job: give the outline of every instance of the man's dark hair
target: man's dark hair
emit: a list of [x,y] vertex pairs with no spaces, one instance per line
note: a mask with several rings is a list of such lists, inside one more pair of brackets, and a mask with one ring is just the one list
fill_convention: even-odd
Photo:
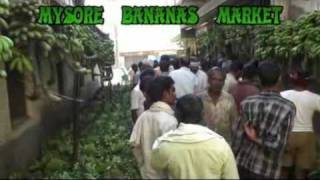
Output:
[[157,60],[154,60],[153,63],[153,68],[155,68],[159,66],[159,64]]
[[140,84],[139,85],[140,90],[143,92],[147,92],[149,88],[152,81],[154,80],[155,76],[151,76],[147,75],[148,76],[144,76],[141,80]]
[[295,77],[291,77],[289,78],[291,83],[296,87],[298,87],[307,88],[307,87],[309,83],[310,77],[310,73],[304,69],[300,66],[294,65],[296,66],[291,67],[290,69],[290,73],[296,74],[296,76]]
[[264,61],[260,63],[258,68],[258,72],[262,87],[268,87],[276,85],[279,79],[280,75],[280,67],[276,64],[270,61]]
[[249,63],[245,65],[242,71],[243,73],[242,72],[242,76],[244,79],[253,80],[254,80],[255,77],[258,76],[258,70],[257,72],[258,64],[256,63]]
[[138,65],[134,63],[134,64],[131,65],[131,69],[135,72],[137,72],[138,68]]
[[160,57],[160,61],[164,60],[165,61],[170,61],[170,56],[168,55],[163,55]]
[[189,95],[185,95],[178,99],[176,106],[176,116],[179,122],[180,124],[180,122],[184,123],[199,124],[202,120],[203,105],[202,100],[198,97],[194,95],[188,94]]
[[189,62],[200,62],[200,61],[197,57],[193,56],[189,58]]
[[216,59],[210,59],[208,60],[209,62],[209,66],[208,70],[212,68],[213,67],[218,66],[218,60]]
[[210,66],[209,61],[205,60],[202,60],[201,62],[201,66],[200,64],[202,70],[206,72],[210,69],[209,64]]
[[180,66],[181,58],[179,57],[174,58],[171,62],[171,63],[175,70],[180,68]]
[[189,67],[190,63],[190,59],[186,58],[181,58],[180,61],[181,59],[180,65],[181,63],[181,66]]
[[141,61],[138,63],[138,67],[140,71],[143,64],[142,61]]
[[234,60],[234,62],[233,60],[230,66],[230,71],[233,72],[241,71],[243,67],[243,63],[242,62],[238,60]]
[[149,68],[145,70],[140,74],[140,81],[142,81],[142,80],[145,76],[149,76],[154,77],[155,75],[155,71],[151,68]]
[[165,76],[159,76],[161,77],[157,77],[151,82],[149,87],[147,91],[147,95],[148,95],[152,103],[153,102],[160,101],[162,98],[164,92],[169,90],[174,84],[173,78]]
[[161,72],[169,72],[170,62],[170,57],[167,55],[162,55],[160,58],[160,68]]
[[131,66],[131,68],[137,68],[139,66],[137,64],[133,63]]

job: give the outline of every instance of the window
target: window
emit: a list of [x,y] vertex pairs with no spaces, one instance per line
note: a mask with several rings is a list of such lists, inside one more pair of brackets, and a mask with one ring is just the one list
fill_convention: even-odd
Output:
[[25,88],[24,79],[23,75],[18,72],[14,70],[15,71],[6,71],[8,72],[7,83],[8,94],[10,113],[10,117],[12,121],[12,127],[14,128],[16,127],[23,122],[26,117],[26,105]]

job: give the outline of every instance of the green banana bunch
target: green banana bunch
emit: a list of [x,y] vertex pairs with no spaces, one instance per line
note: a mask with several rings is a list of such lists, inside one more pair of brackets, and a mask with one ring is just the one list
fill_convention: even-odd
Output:
[[10,6],[10,11],[13,15],[26,22],[35,22],[36,20],[36,18],[39,12],[39,9],[38,9],[40,5],[37,1],[33,0],[34,1],[26,1],[14,3],[13,2]]
[[7,16],[9,15],[9,8],[5,7],[0,5],[0,15]]
[[8,15],[9,11],[8,12],[9,7],[9,3],[8,0],[0,0],[0,15]]
[[68,41],[68,46],[72,53],[78,54],[82,54],[84,50],[84,46],[83,46],[81,41],[79,39],[73,38]]
[[[45,51],[44,53],[46,57],[50,56],[51,59],[62,60],[64,60],[69,53],[70,55],[70,50],[67,43],[69,41],[67,36],[63,33],[55,33],[51,34],[47,34],[44,36],[48,36],[48,40],[44,41],[47,42],[51,49],[49,50],[51,51]],[[45,44],[43,44],[41,45],[43,49],[48,49]],[[51,53],[49,55],[49,52],[53,52]],[[49,38],[53,38],[52,40]]]
[[7,0],[0,0],[0,6],[3,7],[9,7],[9,1]]
[[48,41],[49,45],[54,39],[55,38],[51,35],[50,35],[53,31],[51,27],[46,25],[41,25],[33,23],[27,24],[23,23],[25,22],[12,21],[9,25],[9,35],[15,39],[15,41],[18,41],[19,43],[26,42],[31,40]]
[[15,49],[13,52],[13,57],[11,61],[9,63],[9,67],[11,70],[15,69],[22,73],[26,71],[33,71],[33,69],[32,62],[25,56],[17,50]]
[[11,49],[14,45],[13,41],[7,37],[2,35],[0,35],[0,61],[7,61],[12,57],[12,53]]
[[8,24],[6,20],[5,21],[5,16],[6,18],[9,14],[9,2],[6,0],[0,0],[0,32],[4,30],[7,30],[8,28]]
[[0,69],[0,78],[6,78],[7,76],[7,74],[5,70]]
[[[18,44],[20,44],[27,45],[29,40],[43,40],[46,33],[52,33],[52,28],[48,26],[44,25],[40,25],[36,23],[36,18],[38,15],[39,11],[38,9],[40,5],[37,1],[33,0],[31,1],[25,1],[13,3],[10,4],[10,14],[9,19],[11,20],[8,28],[9,36],[13,38],[14,41]],[[0,23],[1,25],[1,20]]]
[[9,28],[8,24],[5,19],[4,20],[1,16],[0,19],[0,31],[5,30],[7,30]]

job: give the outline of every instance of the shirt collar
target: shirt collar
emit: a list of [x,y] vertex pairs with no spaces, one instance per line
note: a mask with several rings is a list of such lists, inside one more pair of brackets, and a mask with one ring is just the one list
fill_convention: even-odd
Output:
[[273,90],[262,90],[260,94],[265,95],[271,95],[280,96],[280,92]]
[[179,69],[183,70],[190,71],[190,69],[186,67],[183,66]]
[[169,131],[162,136],[158,138],[155,142],[153,146],[153,149],[157,149],[161,143],[161,142],[165,141],[169,142],[186,143],[196,143],[204,141],[215,138],[219,138],[223,139],[223,137],[211,130],[204,126],[195,124],[191,124],[179,123],[179,125],[177,129]]
[[174,112],[172,108],[166,103],[161,101],[156,101],[158,102],[153,103],[150,108],[149,110],[152,111],[156,112],[160,111],[164,111],[164,112],[168,113],[168,114],[173,116],[174,114]]
[[[222,90],[221,89],[221,93],[219,97],[217,102],[221,101],[224,97],[225,96],[225,92]],[[209,94],[209,90],[207,90],[205,96],[205,97],[211,101],[213,101],[210,95]]]

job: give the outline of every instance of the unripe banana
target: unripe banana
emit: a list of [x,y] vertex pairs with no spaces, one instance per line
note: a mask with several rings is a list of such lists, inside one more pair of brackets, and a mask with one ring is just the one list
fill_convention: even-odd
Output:
[[0,70],[0,77],[5,78],[7,77],[7,74],[5,70]]
[[17,69],[19,72],[23,72],[23,61],[22,63],[23,59],[21,57],[17,63]]
[[28,39],[26,35],[22,34],[24,35],[21,35],[21,39],[24,41],[28,41],[26,40]]
[[0,54],[4,54],[2,53],[4,50],[4,45],[5,41],[4,43],[1,39],[0,42]]
[[10,48],[8,43],[7,43],[3,37],[5,36],[0,36],[1,40],[0,39],[2,46],[2,48],[0,52],[4,52],[6,50]]
[[23,26],[23,24],[19,21],[12,21],[11,23],[10,21],[9,28],[13,30],[18,28],[19,27]]
[[9,27],[9,26],[6,21],[2,18],[0,16],[0,28],[3,29],[8,29]]
[[42,43],[41,41],[41,45],[46,51],[50,51],[52,49],[50,45],[43,41]]
[[35,38],[35,34],[33,32],[29,32],[27,33],[28,37],[31,37],[29,38],[33,39]]
[[6,10],[4,8],[0,7],[0,14],[4,14]]
[[42,37],[41,33],[39,32],[33,32],[35,33],[35,37],[39,39],[43,38]]
[[3,53],[2,56],[2,61],[6,61],[10,58],[9,57],[8,53]]
[[9,1],[7,0],[0,0],[0,4],[5,7],[9,7]]
[[27,27],[23,27],[21,30],[22,32],[27,33],[28,32],[28,28]]
[[2,37],[8,44],[10,48],[14,46],[14,44],[12,40],[6,36],[2,36]]

